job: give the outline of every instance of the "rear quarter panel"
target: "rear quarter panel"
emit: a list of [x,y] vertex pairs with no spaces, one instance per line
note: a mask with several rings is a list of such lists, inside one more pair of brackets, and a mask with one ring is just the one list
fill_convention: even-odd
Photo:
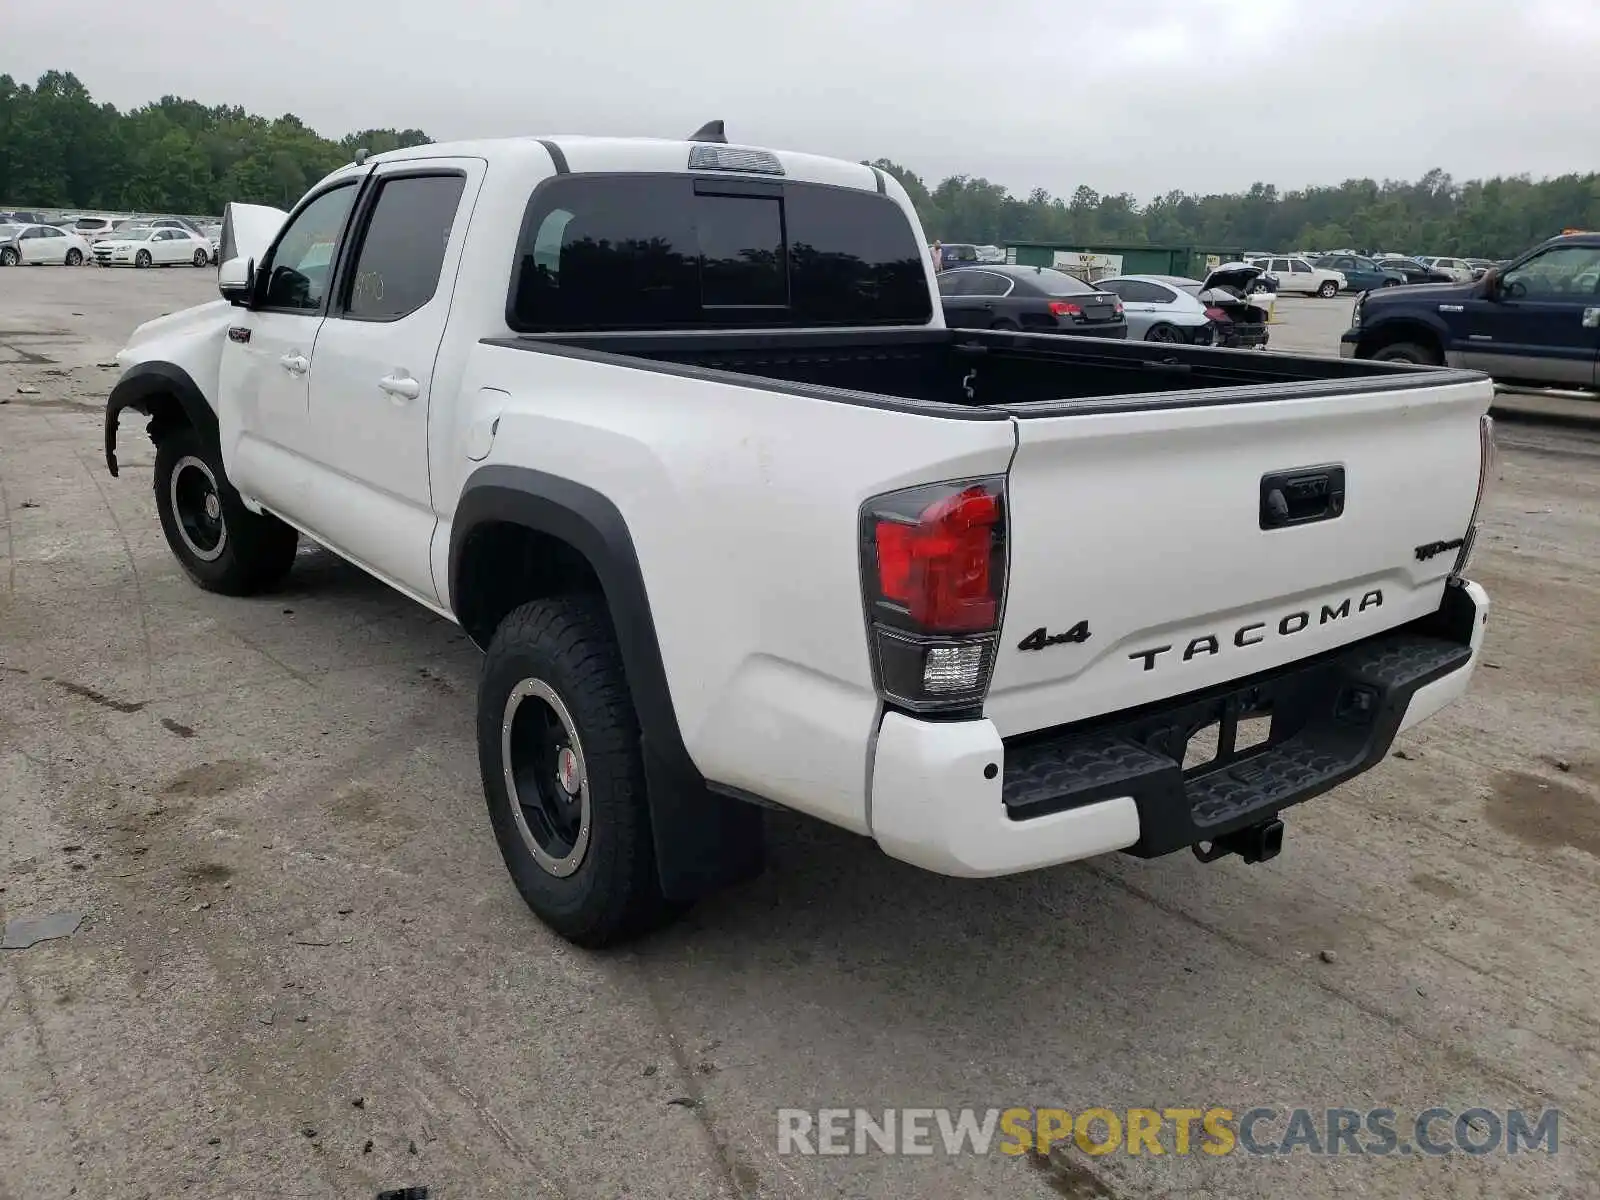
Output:
[[[640,562],[676,715],[688,751],[707,780],[748,790],[863,833],[868,831],[865,804],[869,752],[878,712],[866,642],[857,539],[859,508],[873,494],[926,481],[1005,472],[1014,447],[1014,427],[1008,420],[944,419],[502,347],[479,346],[467,367],[463,396],[491,387],[507,394],[488,462],[531,467],[587,485],[614,501],[628,525]],[[436,545],[450,543],[448,515]]]

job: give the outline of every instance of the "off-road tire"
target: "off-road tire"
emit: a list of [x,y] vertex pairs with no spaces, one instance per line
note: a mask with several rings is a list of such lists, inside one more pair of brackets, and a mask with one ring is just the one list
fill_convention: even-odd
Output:
[[[532,601],[512,611],[499,625],[487,649],[479,684],[477,724],[481,776],[491,824],[511,878],[530,909],[557,934],[580,947],[599,948],[637,936],[665,922],[682,908],[663,899],[656,867],[639,725],[608,613],[598,596],[564,595]],[[581,753],[589,841],[570,873],[560,877],[538,862],[517,818],[525,811],[506,779],[505,734],[509,704],[516,688],[537,683],[548,687],[570,716]]]
[[[217,456],[192,427],[184,426],[165,433],[157,447],[153,472],[156,504],[165,537],[176,558],[196,584],[205,590],[233,596],[247,596],[265,592],[281,582],[293,565],[298,543],[298,531],[270,514],[251,514],[228,481]],[[217,519],[223,533],[218,540],[206,537],[185,525],[183,508],[191,487],[200,487],[208,477],[217,500]],[[178,500],[174,499],[174,476],[179,475]]]

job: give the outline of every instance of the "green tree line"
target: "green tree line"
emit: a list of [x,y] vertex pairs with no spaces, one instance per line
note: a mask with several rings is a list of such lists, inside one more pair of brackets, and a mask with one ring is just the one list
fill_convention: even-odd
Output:
[[[1504,258],[1566,227],[1600,228],[1600,174],[1573,174],[1537,181],[1524,175],[1459,183],[1437,168],[1415,182],[1350,179],[1341,184],[1286,191],[1258,181],[1243,192],[1201,195],[1175,190],[1142,202],[1129,193],[1103,194],[1084,184],[1064,198],[1037,188],[1021,199],[985,178],[959,175],[930,186],[910,170],[885,158],[873,164],[895,175],[909,191],[930,239],[997,244],[1016,241],[1174,245],[1236,249],[1353,248]],[[322,137],[290,113],[271,120],[234,106],[208,106],[171,95],[125,112],[97,102],[70,72],[49,71],[30,87],[0,73],[0,203],[31,208],[134,210],[216,214],[229,199],[289,207],[315,181],[365,147],[375,153],[432,140],[421,130],[365,129],[334,140]]]
[[1351,179],[1339,184],[1279,192],[1275,185],[1255,182],[1245,192],[1199,195],[1174,190],[1143,203],[1129,193],[1102,194],[1083,184],[1067,199],[1036,188],[1023,200],[987,179],[955,175],[930,188],[917,174],[885,158],[872,164],[894,175],[908,190],[930,238],[987,245],[1016,241],[1185,246],[1238,250],[1353,249],[1500,258],[1510,256],[1568,227],[1600,229],[1600,173],[1570,174],[1541,181],[1522,175],[1459,183],[1437,168],[1415,182]]
[[333,141],[319,135],[290,113],[270,120],[235,106],[209,106],[172,96],[121,113],[111,104],[97,104],[82,83],[70,72],[48,71],[31,87],[0,73],[0,204],[31,208],[219,214],[230,199],[289,207],[319,178],[352,159],[358,147],[375,153],[431,141],[421,130],[367,129]]

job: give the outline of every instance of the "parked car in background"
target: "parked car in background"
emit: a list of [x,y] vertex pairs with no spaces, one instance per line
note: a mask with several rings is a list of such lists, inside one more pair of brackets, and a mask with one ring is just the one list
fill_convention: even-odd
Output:
[[1494,260],[1480,259],[1475,258],[1465,260],[1472,271],[1472,279],[1479,279],[1490,269],[1495,268],[1497,264]]
[[1121,297],[1129,338],[1158,342],[1209,345],[1213,343],[1215,332],[1214,323],[1198,297],[1203,282],[1178,277],[1150,275],[1128,275],[1097,281],[1096,287]]
[[947,243],[940,246],[939,260],[935,265],[940,270],[976,265],[980,262],[979,249],[975,244]]
[[89,244],[80,237],[55,227],[41,224],[8,224],[0,227],[0,266],[37,265],[58,265],[77,266],[85,262],[89,254]]
[[1210,271],[1203,281],[1174,280],[1182,289],[1192,292],[1202,304],[1215,329],[1214,340],[1216,345],[1228,348],[1264,350],[1268,344],[1267,311],[1250,301],[1263,274],[1261,267],[1245,262],[1223,263]]
[[1320,296],[1331,299],[1347,286],[1344,277],[1335,271],[1317,268],[1302,257],[1275,257],[1251,260],[1251,265],[1278,278],[1277,292]]
[[1043,267],[997,265],[946,270],[939,275],[939,289],[947,327],[1073,334],[1079,336],[1126,338],[1129,333],[1122,302],[1117,295],[1090,285],[1065,272]]
[[19,210],[13,211],[0,212],[0,223],[24,225],[49,224],[43,214],[35,211]]
[[79,216],[59,226],[91,243],[114,232],[117,224],[117,218],[101,216]]
[[129,228],[96,243],[93,247],[94,262],[103,266],[125,265],[140,268],[168,265],[189,264],[199,268],[211,265],[213,254],[212,244],[198,233],[186,229],[150,226]]
[[222,227],[221,223],[213,223],[202,227],[201,234],[209,241],[211,253],[211,261],[213,265],[219,264],[220,242]]
[[1464,259],[1449,257],[1426,257],[1420,260],[1422,264],[1432,270],[1443,274],[1454,282],[1469,282],[1474,278],[1471,266]]
[[1335,254],[1317,260],[1313,266],[1337,272],[1344,277],[1349,290],[1360,292],[1388,286],[1397,286],[1407,281],[1403,273],[1375,260],[1354,254]]
[[1398,271],[1405,277],[1405,282],[1409,284],[1442,283],[1454,282],[1449,275],[1431,268],[1416,260],[1398,257],[1390,257],[1382,260],[1381,264],[1384,269]]
[[1481,370],[1499,382],[1600,390],[1600,233],[1552,238],[1524,254],[1505,270],[1488,273],[1477,281],[1424,288],[1404,288],[1362,295],[1353,309],[1351,327],[1341,338],[1342,356]]
[[976,246],[978,264],[1004,264],[1006,260],[1006,251],[1001,247],[990,244]]

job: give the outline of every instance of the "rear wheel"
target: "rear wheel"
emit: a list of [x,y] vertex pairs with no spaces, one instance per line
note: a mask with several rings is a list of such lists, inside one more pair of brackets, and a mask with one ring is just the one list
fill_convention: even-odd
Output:
[[141,250],[137,252],[135,259],[135,266],[138,268],[147,268],[151,266],[153,260],[149,251],[145,250]]
[[1186,341],[1182,333],[1173,325],[1166,323],[1159,323],[1152,327],[1145,335],[1145,340],[1156,342],[1172,344],[1179,343]]
[[207,448],[193,427],[185,426],[167,433],[157,446],[154,469],[154,491],[159,517],[170,548],[191,578],[205,590],[242,597],[264,591],[279,583],[292,567],[299,539],[296,530],[269,514],[250,513],[227,480],[215,452]]
[[1339,287],[1336,281],[1332,280],[1326,280],[1318,287],[1318,294],[1323,298],[1334,298],[1338,293]]
[[608,614],[597,597],[568,595],[536,600],[517,608],[500,624],[486,652],[479,689],[477,722],[480,768],[491,824],[513,882],[532,911],[554,931],[575,944],[596,948],[648,930],[677,911],[662,896],[657,878],[638,722]]
[[1408,342],[1395,342],[1382,347],[1372,354],[1371,358],[1375,361],[1399,362],[1435,366],[1442,365],[1442,356],[1432,347],[1421,344]]
[[1018,326],[1015,322],[1005,319],[1001,319],[992,323],[990,327],[992,330],[1013,332],[1020,331]]
[[81,265],[83,261],[83,254],[76,248],[72,248],[68,250],[65,259],[65,265],[72,267],[76,267]]
[[203,268],[209,265],[210,259],[209,251],[205,249],[197,249],[194,254],[192,261],[194,266],[198,268]]

